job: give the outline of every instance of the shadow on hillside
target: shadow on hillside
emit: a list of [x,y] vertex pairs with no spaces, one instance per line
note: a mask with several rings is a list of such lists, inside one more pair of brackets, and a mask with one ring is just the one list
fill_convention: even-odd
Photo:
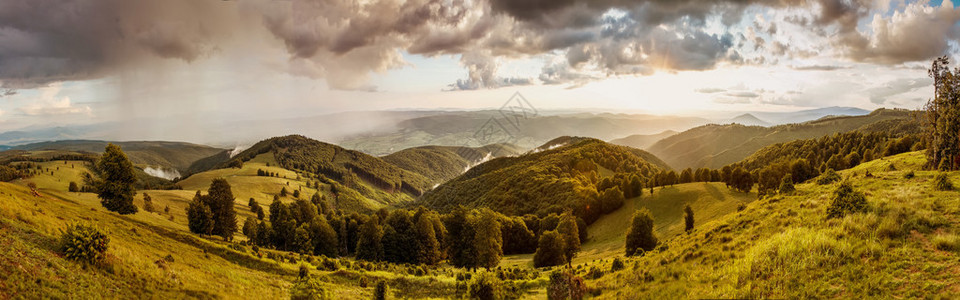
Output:
[[223,246],[213,245],[206,243],[191,235],[159,227],[123,216],[121,217],[126,220],[151,230],[158,235],[190,245],[202,250],[209,254],[218,256],[234,264],[251,269],[278,274],[293,276],[297,274],[294,271],[286,269],[275,263],[261,260],[244,253],[241,253]]
[[704,183],[703,185],[705,190],[714,198],[718,200],[719,201],[723,201],[728,200],[726,196],[720,189],[716,187],[716,185],[709,183]]

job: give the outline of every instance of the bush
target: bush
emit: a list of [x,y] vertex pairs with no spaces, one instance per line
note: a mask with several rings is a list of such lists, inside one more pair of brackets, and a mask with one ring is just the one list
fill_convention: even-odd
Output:
[[789,194],[794,192],[795,190],[791,174],[786,174],[782,179],[780,184],[778,188],[779,193],[784,194]]
[[934,236],[932,242],[937,249],[945,251],[956,251],[960,250],[960,239],[957,235],[951,234],[945,234],[941,233]]
[[568,268],[567,270],[557,270],[550,274],[550,281],[547,290],[547,295],[548,299],[582,299],[585,295],[587,290],[582,278],[574,275]]
[[942,191],[946,191],[953,190],[953,186],[945,172],[940,172],[935,176],[934,181],[934,186],[937,190]]
[[839,175],[832,169],[827,169],[824,173],[819,176],[816,181],[818,185],[823,185],[828,184],[839,181],[841,179]]
[[847,214],[852,213],[861,212],[865,210],[866,206],[866,200],[865,195],[861,192],[855,191],[849,182],[843,182],[834,192],[833,200],[827,211],[827,218],[840,218]]
[[624,269],[625,266],[622,259],[618,257],[614,259],[611,265],[611,272],[615,272]]
[[66,258],[85,263],[96,264],[102,262],[105,257],[105,253],[108,247],[109,241],[109,237],[98,229],[92,226],[82,225],[75,225],[67,228],[61,238],[60,249]]
[[70,192],[79,192],[80,190],[80,189],[77,183],[72,181],[69,183],[68,190]]
[[605,273],[596,266],[592,266],[589,271],[587,275],[588,278],[593,279],[597,279],[603,276],[604,274]]
[[911,170],[904,174],[903,177],[905,179],[911,179],[915,177],[915,175],[914,171]]
[[689,204],[684,207],[684,209],[685,231],[688,232],[694,229],[694,213],[691,206]]
[[359,285],[361,288],[365,288],[368,286],[369,282],[368,278],[366,277],[361,277],[359,280]]
[[294,300],[323,299],[330,299],[332,298],[324,288],[317,281],[305,278],[301,279],[298,279],[291,288],[290,298]]
[[469,298],[474,299],[490,300],[499,299],[504,299],[503,283],[494,273],[487,271],[489,272],[482,272],[473,277],[468,286],[468,292]]
[[388,287],[385,281],[382,280],[377,282],[374,293],[374,298],[377,300],[382,300],[386,299],[387,294],[388,290]]

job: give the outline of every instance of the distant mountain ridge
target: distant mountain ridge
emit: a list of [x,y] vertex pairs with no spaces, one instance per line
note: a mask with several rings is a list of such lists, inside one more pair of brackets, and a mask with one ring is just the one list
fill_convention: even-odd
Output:
[[850,116],[828,117],[802,123],[771,126],[773,127],[747,126],[738,124],[718,125],[712,124],[691,129],[664,139],[651,146],[648,150],[662,159],[676,169],[708,167],[716,169],[742,160],[767,145],[801,139],[806,139],[855,130],[883,122],[907,122],[912,119],[912,112],[904,110],[879,109],[869,114],[861,116]]
[[226,150],[208,146],[182,142],[156,141],[124,141],[126,142],[91,140],[64,140],[59,141],[34,143],[12,147],[11,150],[23,150],[27,151],[50,150],[73,151],[99,154],[103,152],[108,143],[119,145],[131,160],[135,164],[173,169],[186,174],[194,162],[220,153]]

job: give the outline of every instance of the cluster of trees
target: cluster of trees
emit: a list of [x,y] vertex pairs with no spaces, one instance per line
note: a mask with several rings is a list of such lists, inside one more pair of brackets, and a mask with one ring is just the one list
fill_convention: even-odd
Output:
[[576,217],[569,213],[565,213],[560,217],[560,221],[554,230],[547,231],[541,234],[538,242],[537,249],[534,255],[534,265],[537,267],[542,267],[560,265],[565,263],[569,265],[581,248],[580,230],[577,225]]
[[944,171],[950,171],[960,169],[960,77],[960,69],[950,70],[948,57],[944,56],[935,60],[928,72],[934,83],[934,97],[924,105],[924,136],[926,141],[928,162],[929,166]]
[[4,165],[0,165],[0,181],[5,182],[28,177],[30,173],[22,171],[16,168],[11,167]]
[[279,177],[279,175],[277,173],[265,171],[261,169],[258,169],[257,172],[257,176],[275,177]]
[[198,191],[186,210],[188,221],[188,228],[194,233],[220,236],[227,240],[232,240],[234,234],[237,230],[237,225],[236,212],[234,206],[234,196],[230,185],[224,178],[217,178],[212,181],[208,191],[207,195],[203,195]]

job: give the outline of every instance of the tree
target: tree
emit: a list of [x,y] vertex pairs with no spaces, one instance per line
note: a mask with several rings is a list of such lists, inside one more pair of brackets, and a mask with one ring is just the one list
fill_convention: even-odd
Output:
[[562,237],[564,242],[563,245],[564,246],[563,250],[565,257],[565,263],[570,264],[575,255],[580,251],[581,245],[578,228],[575,217],[570,212],[561,215],[561,220],[557,227],[557,231]]
[[279,194],[280,197],[286,197],[288,193],[287,189],[284,187],[283,186]]
[[248,206],[250,207],[251,211],[255,211],[256,209],[259,205],[257,201],[252,197],[251,197],[248,202]]
[[145,211],[150,212],[154,212],[155,210],[152,202],[152,198],[147,193],[143,193],[143,197],[144,205],[143,207]]
[[310,221],[308,230],[313,244],[312,246],[313,254],[320,255],[324,255],[330,257],[335,257],[339,255],[339,238],[337,232],[323,216],[319,216]]
[[501,232],[501,226],[496,213],[489,209],[485,208],[480,211],[480,215],[475,225],[476,231],[476,236],[474,240],[474,244],[476,256],[476,261],[475,266],[489,268],[497,267],[503,255],[502,246],[503,242]]
[[221,236],[226,240],[231,240],[234,234],[237,230],[237,223],[235,207],[234,208],[235,199],[230,184],[223,178],[216,178],[211,183],[207,197],[207,202],[213,215],[214,223],[213,234]]
[[270,214],[269,218],[272,226],[271,237],[270,237],[272,244],[281,249],[291,249],[296,227],[296,222],[288,206],[281,203],[279,199],[275,199],[269,208]]
[[382,242],[383,246],[384,260],[395,263],[416,263],[418,253],[420,249],[420,241],[417,240],[414,231],[414,225],[410,215],[406,210],[398,209],[391,212],[385,220]]
[[256,240],[257,234],[257,230],[259,226],[257,220],[253,217],[247,217],[242,228],[242,232],[248,239],[248,240],[252,241]]
[[537,249],[534,255],[534,263],[535,267],[543,267],[560,265],[566,263],[566,255],[564,249],[564,241],[563,236],[555,231],[551,230],[541,234],[538,243]]
[[787,174],[785,175],[784,175],[778,188],[779,193],[784,194],[788,194],[794,192],[795,190],[791,174]]
[[924,132],[927,150],[928,165],[932,168],[937,168],[943,171],[957,170],[960,166],[960,79],[958,75],[960,69],[950,70],[948,66],[950,60],[946,55],[934,60],[931,67],[928,71],[928,75],[933,79],[934,95],[933,99],[929,100],[924,107]]
[[658,239],[654,232],[654,220],[649,210],[643,209],[635,212],[632,219],[631,226],[628,231],[626,238],[626,255],[630,256],[635,255],[642,255],[647,251],[651,251],[658,245]]
[[752,175],[742,167],[738,167],[732,171],[728,185],[734,188],[735,190],[746,193],[752,189],[754,182]]
[[473,242],[476,236],[476,232],[473,225],[472,218],[464,207],[456,207],[446,219],[444,223],[447,230],[447,237],[446,237],[449,259],[452,265],[459,267],[469,267],[474,265],[473,260],[475,256],[475,248]]
[[191,232],[203,235],[207,235],[212,233],[214,225],[213,213],[203,200],[198,191],[197,195],[189,204],[186,210],[188,221],[188,227]]
[[439,263],[442,259],[442,253],[441,244],[437,237],[438,235],[442,236],[444,229],[435,227],[442,225],[436,212],[420,209],[414,216],[415,229],[414,227],[415,239],[419,242],[420,246],[417,255],[417,262],[424,264],[433,265]]
[[691,206],[689,204],[684,206],[684,211],[685,231],[689,232],[693,230],[694,228],[694,213]]
[[71,192],[79,192],[80,190],[80,189],[77,183],[72,181],[69,184],[68,191]]
[[693,172],[691,168],[687,168],[682,171],[678,181],[681,183],[689,183],[694,181],[694,176]]
[[380,261],[383,257],[383,250],[381,242],[384,233],[379,223],[379,218],[374,215],[371,219],[361,225],[356,248],[356,255],[357,259],[371,261]]
[[613,187],[605,190],[601,198],[601,211],[604,213],[609,213],[614,211],[618,209],[624,204],[625,198],[623,193],[619,187]]
[[96,188],[103,207],[110,211],[116,212],[120,214],[132,214],[137,212],[137,207],[133,205],[135,191],[133,186],[136,181],[133,165],[119,146],[112,144],[107,145],[103,154],[98,161],[96,169],[99,173],[101,179],[96,181],[97,185]]
[[293,244],[293,249],[297,252],[302,254],[306,254],[313,253],[314,245],[311,239],[310,233],[307,227],[307,224],[304,224],[296,228],[294,235]]

